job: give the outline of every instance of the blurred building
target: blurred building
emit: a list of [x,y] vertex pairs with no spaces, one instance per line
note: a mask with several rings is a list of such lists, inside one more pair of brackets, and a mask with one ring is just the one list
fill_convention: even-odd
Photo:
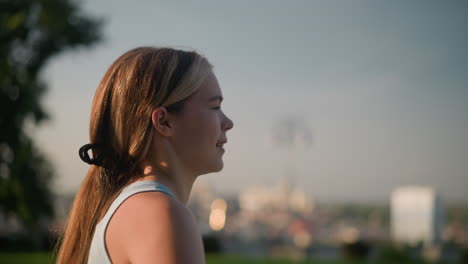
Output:
[[252,212],[260,212],[264,213],[266,211],[279,210],[290,211],[302,214],[307,214],[313,211],[314,207],[313,199],[307,196],[302,190],[293,188],[286,182],[279,182],[276,186],[268,187],[253,187],[242,190],[239,195],[239,202],[241,210]]
[[440,243],[441,239],[441,231],[443,223],[442,208],[439,197],[433,189],[429,187],[409,186],[405,186],[394,190],[391,197],[391,235],[393,240],[397,242],[415,244],[422,242],[426,245],[432,245]]

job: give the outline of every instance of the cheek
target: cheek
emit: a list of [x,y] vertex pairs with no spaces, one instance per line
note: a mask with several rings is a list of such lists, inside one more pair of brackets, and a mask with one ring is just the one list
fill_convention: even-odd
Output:
[[219,125],[216,116],[209,112],[207,113],[200,113],[188,116],[184,123],[180,127],[177,141],[179,146],[184,149],[188,152],[198,152],[203,149],[210,149],[210,147],[216,147],[216,143],[218,139],[220,130],[218,127]]
[[197,121],[192,124],[191,129],[193,136],[193,138],[200,147],[211,147],[211,144],[214,148],[216,145],[218,134],[217,122],[213,115],[206,115],[200,117]]

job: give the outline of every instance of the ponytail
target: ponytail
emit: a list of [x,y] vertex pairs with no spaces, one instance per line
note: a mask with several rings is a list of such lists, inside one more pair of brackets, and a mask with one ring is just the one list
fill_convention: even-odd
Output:
[[102,207],[107,203],[110,197],[104,197],[100,186],[99,177],[103,167],[91,166],[76,196],[66,224],[63,236],[60,238],[61,242],[60,249],[57,256],[57,264],[80,263],[86,263],[88,256],[91,243],[95,228],[98,222],[101,218]]

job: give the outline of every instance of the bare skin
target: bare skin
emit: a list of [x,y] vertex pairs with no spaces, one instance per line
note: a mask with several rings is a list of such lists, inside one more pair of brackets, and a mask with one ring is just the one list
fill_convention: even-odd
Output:
[[146,192],[144,193],[139,193],[127,199],[117,211],[108,226],[106,234],[106,241],[108,252],[113,263],[205,263],[205,259],[201,237],[198,231],[194,217],[188,209],[180,203],[162,192]]
[[223,166],[222,157],[224,152],[223,145],[227,141],[226,132],[233,127],[232,121],[219,109],[222,99],[221,92],[215,75],[211,74],[196,94],[187,102],[181,115],[173,115],[169,113],[162,107],[155,109],[151,117],[154,129],[151,150],[143,166],[144,175],[136,181],[145,180],[157,181],[167,186],[175,194],[176,200],[163,192],[150,192],[138,193],[128,198],[117,210],[109,222],[105,236],[105,242],[108,253],[113,263],[159,263],[176,264],[189,263],[194,264],[205,263],[205,259],[201,237],[194,216],[186,206],[194,181],[200,175],[221,170]]

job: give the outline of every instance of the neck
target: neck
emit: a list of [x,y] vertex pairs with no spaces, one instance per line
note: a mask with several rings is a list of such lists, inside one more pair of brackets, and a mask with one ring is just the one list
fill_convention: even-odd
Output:
[[170,190],[176,197],[178,201],[185,205],[186,205],[189,198],[192,187],[196,177],[186,172],[179,166],[169,166],[168,162],[161,161],[158,166],[153,164],[149,165],[150,164],[145,165],[143,170],[144,176],[135,181],[151,180],[159,182],[167,186]]

